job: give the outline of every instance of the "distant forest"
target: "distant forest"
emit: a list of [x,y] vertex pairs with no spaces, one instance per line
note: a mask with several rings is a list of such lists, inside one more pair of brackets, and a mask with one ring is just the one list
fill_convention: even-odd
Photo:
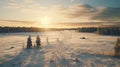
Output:
[[120,27],[89,27],[75,28],[43,28],[29,27],[0,27],[0,33],[11,33],[24,32],[40,32],[51,31],[55,31],[68,30],[75,30],[79,32],[83,32],[92,33],[96,33],[102,35],[109,35],[116,36],[120,36]]
[[65,29],[53,28],[44,28],[30,27],[0,27],[0,33],[11,33],[24,32],[39,32],[52,31],[56,31],[63,30]]
[[102,35],[107,35],[116,36],[120,36],[120,27],[85,27],[81,28],[78,28],[78,32],[83,32],[96,33]]

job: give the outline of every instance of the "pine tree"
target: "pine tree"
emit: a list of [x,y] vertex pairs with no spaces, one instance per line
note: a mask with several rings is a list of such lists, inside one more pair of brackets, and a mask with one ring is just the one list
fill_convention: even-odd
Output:
[[31,37],[30,34],[27,40],[27,48],[32,48],[32,44]]
[[37,35],[36,42],[37,47],[40,47],[41,45],[41,41],[39,35]]
[[120,38],[118,38],[116,42],[116,44],[114,48],[115,52],[115,56],[120,56]]

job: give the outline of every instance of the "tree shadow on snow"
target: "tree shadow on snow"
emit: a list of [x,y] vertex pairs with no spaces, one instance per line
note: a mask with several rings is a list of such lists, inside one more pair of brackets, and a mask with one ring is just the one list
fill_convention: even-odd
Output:
[[[119,61],[120,63],[119,59],[118,59],[114,57],[102,55],[97,54],[99,55],[90,54],[86,52],[84,53],[82,53],[76,56],[79,57],[82,61],[83,59],[83,63],[85,61],[84,65],[90,67],[88,66],[93,67],[105,67],[103,66],[112,67],[117,67],[118,64],[119,66]],[[116,62],[116,60],[117,60],[117,61]]]
[[33,48],[31,49],[25,49],[21,50],[21,52],[13,59],[9,61],[5,62],[1,64],[0,63],[0,67],[43,67],[44,65],[44,55],[43,57],[44,53],[45,52],[39,51],[41,50],[37,48]]

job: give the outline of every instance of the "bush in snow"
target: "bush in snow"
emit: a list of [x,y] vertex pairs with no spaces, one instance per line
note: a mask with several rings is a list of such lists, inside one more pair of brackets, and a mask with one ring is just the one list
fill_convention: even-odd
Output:
[[32,46],[31,36],[29,35],[28,39],[27,40],[27,48],[31,48]]
[[81,37],[80,39],[87,39],[85,37]]
[[40,47],[41,45],[41,41],[39,35],[37,35],[36,42],[37,47]]
[[115,53],[115,56],[120,56],[120,38],[118,38],[115,45],[114,49]]
[[47,44],[48,46],[49,42],[48,37],[46,38]]

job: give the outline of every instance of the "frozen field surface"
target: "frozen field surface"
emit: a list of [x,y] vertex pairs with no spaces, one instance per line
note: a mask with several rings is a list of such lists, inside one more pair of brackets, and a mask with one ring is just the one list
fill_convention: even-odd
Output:
[[[91,33],[80,33],[72,31],[67,31],[56,31],[52,32],[36,33],[14,33],[4,34],[0,34],[0,67],[120,67],[120,59],[112,56],[114,54],[114,50],[113,50],[117,37],[113,36],[107,36],[99,35]],[[32,37],[33,46],[35,44],[36,36],[39,35],[40,35],[42,48],[38,49],[39,48],[26,49],[26,43],[28,35],[31,35]],[[83,37],[85,37],[85,39],[80,39]],[[48,42],[47,40],[48,37]]]

